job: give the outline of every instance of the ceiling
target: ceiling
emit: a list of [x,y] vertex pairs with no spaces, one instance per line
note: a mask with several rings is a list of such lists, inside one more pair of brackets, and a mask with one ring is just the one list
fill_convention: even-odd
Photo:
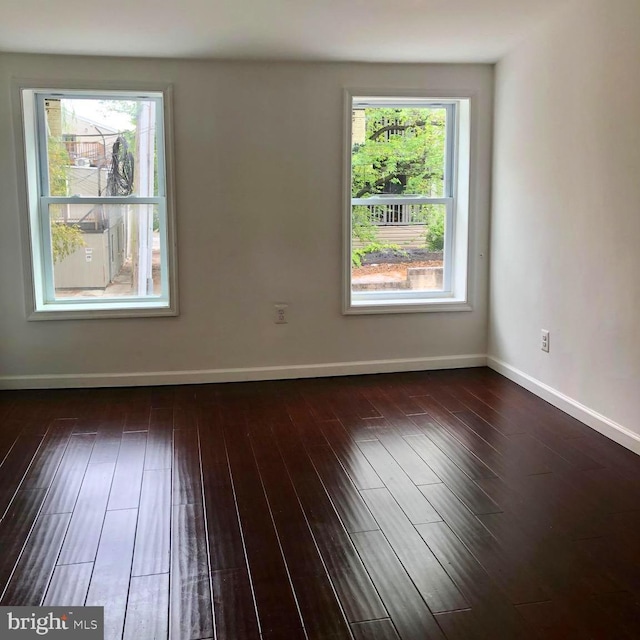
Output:
[[112,0],[105,2],[90,0],[0,0],[0,51],[72,54],[198,58],[373,61],[380,62],[494,62],[504,54],[512,44],[566,0]]

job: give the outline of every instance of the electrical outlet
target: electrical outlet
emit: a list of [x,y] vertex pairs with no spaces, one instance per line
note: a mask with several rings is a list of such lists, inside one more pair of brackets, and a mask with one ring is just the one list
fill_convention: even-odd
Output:
[[549,330],[542,330],[541,333],[541,349],[545,352],[549,353],[550,341]]
[[275,310],[274,323],[279,324],[288,324],[288,312],[287,314],[288,304],[275,304],[274,307]]

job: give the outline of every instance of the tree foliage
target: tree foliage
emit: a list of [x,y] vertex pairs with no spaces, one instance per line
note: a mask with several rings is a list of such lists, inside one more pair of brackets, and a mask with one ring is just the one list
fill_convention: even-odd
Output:
[[[50,136],[47,141],[48,151],[50,193],[54,196],[66,196],[68,187],[68,168],[70,160],[66,147],[60,139]],[[76,225],[70,225],[61,221],[51,220],[51,227],[52,253],[54,263],[59,263],[66,257],[72,254],[85,244],[81,229]]]
[[[352,148],[352,179],[351,192],[353,199],[386,194],[440,197],[444,196],[444,175],[446,140],[446,110],[438,108],[388,108],[375,107],[364,109],[364,139],[354,140]],[[444,214],[440,206],[422,207],[424,222],[428,226],[425,235],[425,246],[432,251],[441,251],[444,243]],[[352,207],[352,236],[364,244],[375,244],[377,239],[377,227],[373,224],[368,208],[362,204]],[[358,256],[354,255],[355,262],[359,262]]]
[[60,139],[52,136],[48,136],[47,141],[50,194],[53,196],[66,196],[68,187],[68,167],[71,163],[71,161],[65,145]]
[[68,256],[72,254],[85,244],[82,231],[77,225],[72,225],[59,221],[51,221],[52,250],[54,263],[58,263]]
[[366,133],[364,142],[354,144],[352,156],[352,196],[358,198],[386,193],[420,195],[436,197],[443,195],[445,143],[446,128],[445,123],[446,111],[442,109],[380,108],[365,108]]

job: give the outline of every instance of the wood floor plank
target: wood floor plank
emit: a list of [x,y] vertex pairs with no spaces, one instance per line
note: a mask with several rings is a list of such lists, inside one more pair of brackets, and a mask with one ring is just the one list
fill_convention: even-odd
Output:
[[541,423],[550,428],[552,432],[561,432],[566,437],[580,437],[589,432],[584,432],[585,427],[572,418],[547,404],[543,404],[531,394],[531,398],[523,396],[516,390],[517,386],[513,382],[506,386],[501,383],[497,386],[487,379],[481,383],[468,388],[484,402],[522,429],[523,432],[536,432],[537,426]]
[[107,510],[138,508],[139,504],[147,441],[147,432],[130,432],[123,433],[111,487]]
[[428,607],[405,569],[382,533],[378,531],[355,533],[352,538],[380,594],[385,606],[396,626],[397,634],[403,640],[410,640],[417,638],[444,640],[445,637]]
[[12,579],[8,584],[0,600],[0,604],[16,606],[39,606],[41,603],[54,570],[59,551],[70,519],[70,514],[51,514],[39,518],[28,539],[17,564]]
[[387,619],[375,620],[366,622],[352,623],[351,627],[355,640],[397,640],[399,637],[391,620]]
[[377,387],[369,388],[363,388],[363,395],[400,435],[415,435],[419,433],[414,422],[411,421],[408,416],[420,414],[425,412],[417,405],[415,410],[408,413],[403,412],[392,399],[383,391]]
[[556,602],[550,601],[525,604],[516,606],[518,611],[534,630],[535,628],[540,637],[561,640],[583,640],[585,637],[585,630],[580,626],[575,626],[575,618],[566,615]]
[[[419,485],[436,484],[443,481],[426,462],[423,458],[421,458],[402,436],[396,433],[392,430],[384,429],[377,430],[377,439],[383,445],[414,484]],[[409,438],[417,436],[405,436]]]
[[172,408],[162,407],[155,407],[151,409],[149,428],[147,438],[147,450],[145,460],[144,469],[164,469],[171,468],[172,456],[173,434],[173,412]]
[[84,606],[89,587],[90,580],[93,572],[94,563],[80,563],[82,564],[65,565],[57,566],[54,571],[53,575],[48,587],[47,592],[42,602],[43,606]]
[[435,472],[455,495],[475,514],[499,512],[503,509],[493,500],[470,478],[438,447],[426,435],[406,436],[407,443],[433,468]]
[[198,433],[196,429],[179,429],[174,432],[173,471],[173,504],[185,504],[202,503],[202,484],[200,474],[200,454]]
[[415,485],[411,481],[402,468],[378,440],[359,443],[359,447],[402,509],[413,524],[440,521],[440,517]]
[[118,457],[124,426],[124,414],[117,410],[117,408],[109,408],[100,413],[100,419],[95,430],[96,438],[90,460],[90,464],[109,463],[115,463]]
[[125,416],[125,420],[123,432],[147,431],[149,427],[151,409],[149,405],[142,407],[135,407],[128,406]]
[[247,567],[240,524],[236,507],[234,490],[227,464],[206,464],[203,458],[203,480],[209,542],[209,554],[212,571]]
[[472,610],[457,611],[441,613],[435,615],[436,620],[446,636],[447,640],[488,640],[488,637],[479,624]]
[[475,455],[461,444],[452,434],[443,427],[437,423],[429,416],[425,415],[410,416],[412,421],[421,428],[421,435],[425,435],[437,446],[467,475],[473,480],[496,477],[495,473]]
[[199,406],[197,417],[201,456],[203,463],[203,472],[208,466],[223,465],[228,464],[226,447],[224,437],[224,421],[217,410],[207,405]]
[[177,414],[177,410],[183,410],[187,413],[191,413],[195,405],[198,385],[187,384],[183,385],[173,386],[173,392],[174,422]]
[[72,513],[80,490],[95,441],[95,434],[78,434],[71,437],[51,485],[43,507],[43,514],[62,513]]
[[73,564],[91,562],[95,560],[106,512],[107,503],[115,467],[115,463],[99,463],[88,465],[59,558],[57,564]]
[[[293,587],[305,630],[310,638],[333,637],[349,637],[348,626],[318,550],[310,527],[279,451],[270,446],[272,439],[271,434],[262,429],[251,430],[251,442],[254,455],[267,498],[272,518]],[[351,594],[338,592],[339,596],[349,600]],[[339,591],[342,583],[336,585]]]
[[378,529],[378,525],[372,517],[361,496],[330,447],[308,447],[308,453],[347,531],[351,533]]
[[336,592],[340,594],[342,604],[349,622],[362,621],[386,617],[387,613],[351,540],[301,443],[294,434],[275,431],[277,443],[297,492],[301,504]]
[[0,432],[0,469],[3,462],[8,453],[12,448],[23,430],[24,422],[25,421],[13,418],[5,418],[0,423],[1,427]]
[[534,447],[535,440],[527,434],[513,434],[507,437],[474,412],[467,410],[453,412],[453,416],[461,421],[472,433],[476,434],[501,454],[520,467],[519,473],[523,475],[546,473],[553,471],[548,464],[549,456],[545,455],[544,448]]
[[[340,418],[340,422],[351,439],[356,443],[362,441],[373,440],[377,439],[376,435],[379,430],[386,427],[393,428],[393,425],[384,417],[363,419],[357,416],[351,415],[347,415]],[[321,423],[323,428],[327,423]]]
[[310,580],[299,576],[293,576],[292,579],[297,599],[303,619],[305,633],[310,640],[323,640],[327,638],[334,640],[351,640],[351,635],[348,624],[336,598],[336,593],[333,589],[330,582],[317,579]]
[[42,505],[46,492],[43,488],[26,491],[18,491],[9,508],[0,522],[0,539],[2,543],[2,553],[0,553],[0,590],[3,591],[19,558],[24,544],[30,534]]
[[105,640],[118,640],[122,637],[126,610],[133,553],[137,515],[137,509],[107,511],[85,606],[103,606],[105,619]]
[[250,442],[246,430],[230,428],[225,433],[231,471],[244,538],[244,542],[254,591],[261,630],[271,632],[291,627],[302,629],[302,623],[285,562],[262,488],[262,483],[254,460]]
[[[613,579],[599,568],[586,554],[582,554],[574,542],[563,539],[551,533],[543,536],[538,528],[538,523],[515,513],[506,512],[501,514],[489,514],[478,517],[503,547],[513,553],[536,558],[535,571],[556,596],[576,595],[585,598],[593,595],[624,590],[622,578],[623,573],[617,573]],[[608,557],[613,558],[614,548]]]
[[322,423],[321,427],[326,438],[337,457],[351,478],[355,486],[360,490],[372,488],[382,488],[384,484],[343,426],[341,422],[333,421]]
[[507,595],[513,604],[544,601],[548,599],[549,594],[535,577],[526,560],[517,555],[509,555],[477,518],[462,504],[448,488],[443,485],[430,485],[421,487],[422,491],[452,530],[461,540],[484,569]]
[[213,622],[212,601],[203,509],[201,504],[185,504],[173,506],[173,517],[171,547],[170,618],[170,638],[177,640],[197,640],[214,637]]
[[390,619],[375,620],[366,622],[352,623],[351,627],[355,640],[397,640],[399,636],[393,624]]
[[575,438],[590,434],[591,430],[584,424],[550,404],[546,402],[540,402],[538,397],[531,392],[498,374],[488,376],[484,384],[494,396],[514,407],[529,419],[533,418],[537,423],[542,424],[552,432],[561,432],[566,438]]
[[[617,537],[602,537],[576,541],[574,545],[581,553],[583,557],[588,557],[600,574],[615,580],[620,588],[611,591],[629,591],[635,593],[640,593],[640,578],[637,569],[640,558],[640,554],[635,546]],[[607,592],[598,588],[596,595],[601,595]]]
[[540,441],[548,448],[561,458],[565,460],[572,469],[583,470],[597,469],[604,466],[599,462],[576,446],[575,441],[583,438],[564,438],[559,436],[559,434],[545,427],[538,426],[532,437]]
[[39,449],[33,459],[32,463],[20,487],[26,489],[49,488],[64,454],[75,425],[75,419],[57,419],[52,421]]
[[260,635],[252,589],[246,569],[239,568],[216,571],[211,573],[216,640],[259,640]]
[[[324,446],[328,444],[325,436],[321,427],[321,423],[313,417],[310,418],[291,420],[291,422],[305,446],[309,447],[318,446]],[[284,422],[281,420],[279,421],[272,421],[275,422]]]
[[375,489],[362,492],[364,498],[386,537],[425,601],[433,613],[468,608],[469,603],[448,575],[397,504],[387,489]]
[[[189,404],[179,405],[174,405],[173,424],[175,430],[196,430],[198,421],[197,416],[197,406],[192,400]],[[195,394],[195,391],[190,392]]]
[[415,527],[429,547],[446,569],[448,573],[465,595],[474,616],[480,626],[489,638],[499,640],[532,639],[535,635],[517,611],[473,557],[468,550],[451,530],[445,522],[420,525]]
[[587,437],[572,439],[570,443],[573,447],[586,455],[597,464],[615,470],[620,474],[637,481],[637,455],[619,445],[607,440],[604,436],[597,434],[591,434]]
[[491,425],[495,429],[504,435],[509,435],[525,433],[526,429],[516,423],[512,422],[507,418],[475,396],[463,386],[459,385],[449,385],[448,391],[466,407]]
[[11,502],[15,493],[17,492],[26,473],[43,440],[43,436],[39,435],[23,435],[17,438],[17,439],[0,466],[0,517],[5,513]]
[[131,577],[127,604],[125,624],[123,636],[123,640],[164,640],[168,638],[169,622],[169,573]]
[[306,383],[306,389],[302,392],[302,396],[310,408],[315,418],[320,421],[331,420],[335,420],[336,416],[332,408],[331,402],[326,399],[331,397],[330,393],[325,387],[327,381],[319,380],[308,380]]
[[399,417],[401,414],[406,416],[420,414],[424,412],[421,406],[414,399],[405,389],[400,379],[394,375],[383,374],[376,376],[379,383],[375,385],[374,389],[382,393],[387,404],[387,411],[391,404]]
[[337,391],[345,397],[345,403],[336,410],[336,415],[340,418],[344,415],[355,415],[364,419],[368,418],[381,417],[381,415],[362,394],[361,381],[356,381],[345,379],[340,379],[339,391]]
[[473,418],[473,412],[461,412],[484,437],[480,435],[455,415],[447,410],[436,400],[430,396],[426,396],[419,399],[428,416],[439,424],[464,447],[497,475],[503,478],[549,472],[549,468],[537,460],[532,460],[526,448],[521,448],[516,440],[511,440],[494,429],[480,418]]
[[144,471],[143,476],[133,561],[132,576],[141,576],[168,573],[170,569],[171,487],[171,469],[152,469]]
[[152,409],[168,409],[172,412],[173,411],[174,401],[175,387],[171,386],[158,386],[149,388],[149,401]]
[[587,607],[593,603],[603,612],[610,629],[615,629],[625,636],[631,638],[637,636],[637,631],[640,626],[640,604],[636,595],[630,592],[623,592],[619,593],[603,594],[592,597],[591,601],[585,604]]

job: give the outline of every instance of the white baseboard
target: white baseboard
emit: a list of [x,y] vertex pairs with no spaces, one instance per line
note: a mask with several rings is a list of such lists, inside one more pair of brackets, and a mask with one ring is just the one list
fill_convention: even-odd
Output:
[[482,353],[468,355],[380,360],[316,364],[263,367],[149,372],[117,373],[63,374],[10,376],[0,376],[0,389],[32,389],[174,385],[304,378],[368,374],[486,366],[486,356]]
[[487,365],[494,370],[568,414],[579,420],[607,437],[635,453],[640,455],[640,435],[621,425],[564,394],[518,369],[492,356],[487,356]]

